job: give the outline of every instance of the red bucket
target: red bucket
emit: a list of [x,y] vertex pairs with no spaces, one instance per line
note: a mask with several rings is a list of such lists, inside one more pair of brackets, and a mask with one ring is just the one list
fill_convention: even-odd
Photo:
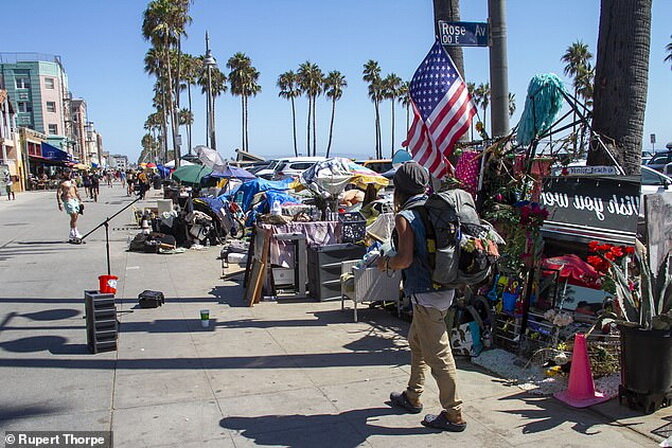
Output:
[[115,294],[116,290],[118,277],[113,275],[102,275],[98,277],[99,279],[99,289],[100,293],[104,293]]

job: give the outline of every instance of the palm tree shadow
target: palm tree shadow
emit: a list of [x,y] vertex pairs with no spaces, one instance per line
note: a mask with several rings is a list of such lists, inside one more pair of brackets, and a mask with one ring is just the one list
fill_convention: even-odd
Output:
[[395,435],[399,436],[425,434],[432,431],[420,426],[414,428],[381,426],[370,423],[370,419],[377,420],[377,417],[392,415],[402,415],[404,411],[396,408],[388,407],[352,410],[334,414],[300,415],[296,414],[288,415],[268,415],[249,417],[241,417],[233,416],[224,418],[220,422],[221,427],[239,432],[243,436],[251,440],[257,445],[264,445],[296,447],[305,446],[333,446],[334,440],[338,440],[338,446],[346,448],[359,446],[366,441],[368,437],[376,435]]

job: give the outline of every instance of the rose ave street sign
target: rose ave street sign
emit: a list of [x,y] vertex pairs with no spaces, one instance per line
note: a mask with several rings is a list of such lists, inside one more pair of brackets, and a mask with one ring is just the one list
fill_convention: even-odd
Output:
[[442,45],[447,46],[476,47],[487,47],[489,44],[489,28],[487,23],[475,22],[448,22],[439,20],[439,38]]

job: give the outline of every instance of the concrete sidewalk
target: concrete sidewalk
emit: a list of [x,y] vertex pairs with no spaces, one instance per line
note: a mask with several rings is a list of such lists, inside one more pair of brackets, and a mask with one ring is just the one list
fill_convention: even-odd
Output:
[[[65,220],[45,197],[38,196],[23,208],[16,207],[10,218],[0,207],[0,229],[22,227],[0,250],[0,379],[0,430],[114,430],[115,447],[293,446],[297,447],[416,446],[556,446],[573,447],[654,446],[671,432],[667,409],[652,416],[636,416],[614,400],[593,410],[573,410],[553,399],[526,394],[466,362],[460,364],[459,385],[469,426],[463,434],[435,433],[419,425],[422,415],[405,415],[385,404],[390,391],[403,389],[408,378],[410,357],[405,338],[409,325],[380,309],[362,310],[359,323],[353,323],[351,311],[340,312],[340,302],[263,302],[250,309],[242,304],[241,273],[222,281],[217,248],[172,255],[141,254],[124,252],[131,213],[114,222],[111,245],[113,273],[119,277],[121,331],[118,352],[88,355],[83,317],[83,289],[96,288],[96,279],[105,269],[104,232],[95,233],[84,247],[61,244]],[[87,207],[81,232],[128,202],[118,186],[110,191],[101,187],[102,201]],[[146,288],[164,291],[168,302],[158,309],[138,309],[136,295]],[[432,378],[424,398],[426,412],[438,411],[438,395]],[[203,330],[198,319],[200,309],[210,309],[211,327]]]

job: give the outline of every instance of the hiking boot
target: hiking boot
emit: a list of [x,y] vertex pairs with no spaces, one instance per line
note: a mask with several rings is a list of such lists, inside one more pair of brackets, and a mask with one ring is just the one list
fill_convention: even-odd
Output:
[[421,412],[424,407],[420,404],[417,406],[411,403],[407,396],[405,391],[400,393],[396,392],[392,392],[390,395],[390,400],[392,405],[406,409],[410,413],[416,414]]
[[457,412],[452,418],[448,416],[448,413],[444,410],[439,415],[427,414],[421,423],[427,427],[437,429],[453,432],[461,432],[465,430],[467,425],[466,421],[464,421],[461,415],[461,412]]

